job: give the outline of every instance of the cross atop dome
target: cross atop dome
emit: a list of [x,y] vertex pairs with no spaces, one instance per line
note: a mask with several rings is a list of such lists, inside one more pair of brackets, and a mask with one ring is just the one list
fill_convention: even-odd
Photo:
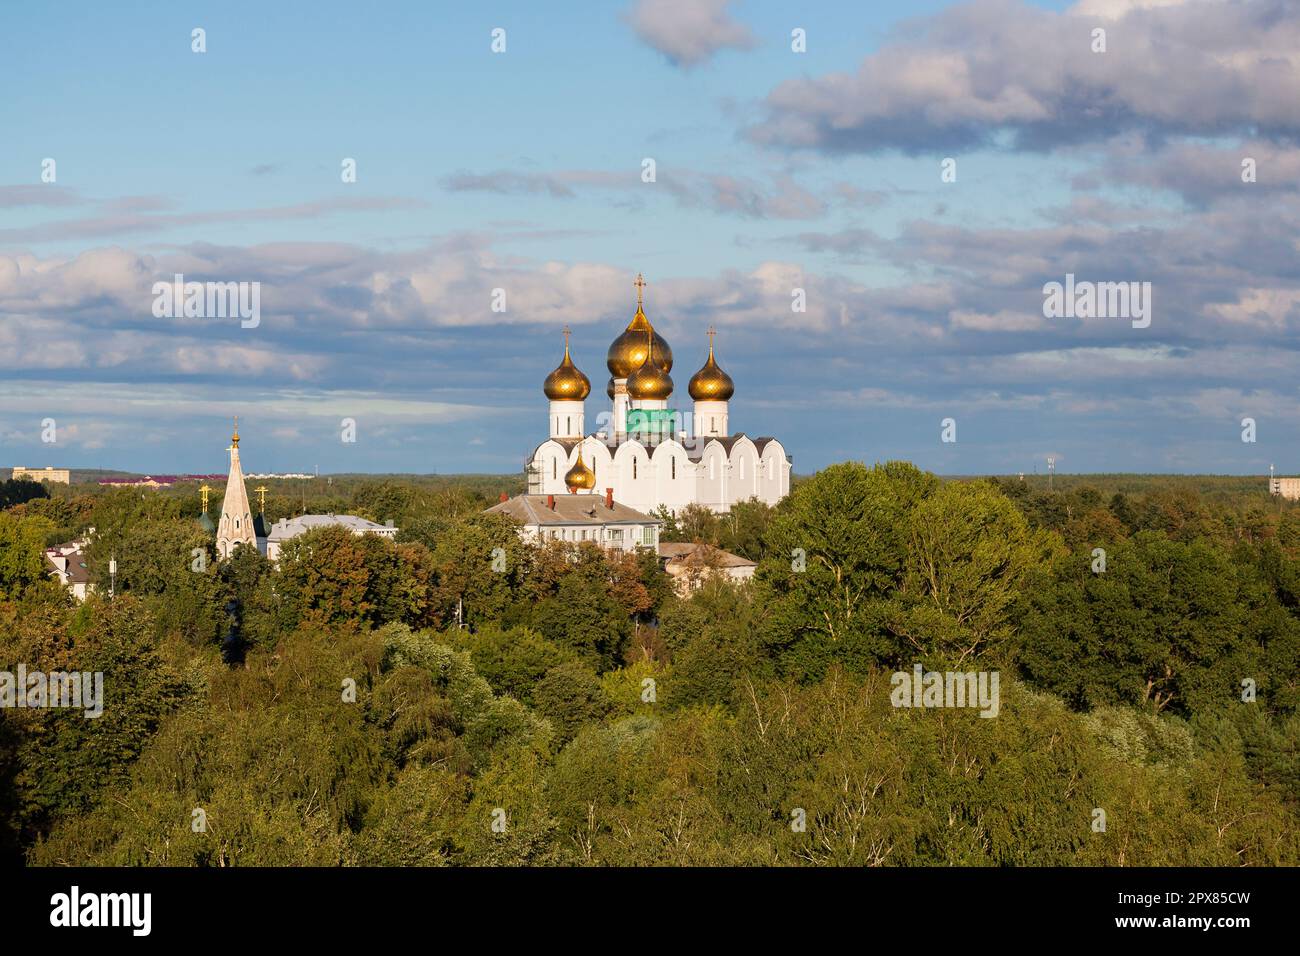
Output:
[[642,274],[639,272],[633,284],[637,289],[637,302],[638,310],[641,309],[643,302],[643,291],[646,284]]

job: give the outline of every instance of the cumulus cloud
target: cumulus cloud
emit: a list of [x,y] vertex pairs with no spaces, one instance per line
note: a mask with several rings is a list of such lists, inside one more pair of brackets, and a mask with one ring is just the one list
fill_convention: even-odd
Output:
[[[1166,142],[1153,145],[1140,138],[1123,140],[1110,145],[1099,170],[1077,176],[1076,187],[1091,190],[1105,184],[1120,184],[1176,193],[1191,205],[1204,206],[1217,202],[1259,198],[1258,194],[1300,193],[1300,149],[1255,138],[1228,145],[1212,145],[1202,142]],[[1247,177],[1247,160],[1253,175]]]
[[732,0],[639,0],[627,14],[629,24],[640,39],[662,54],[674,65],[689,68],[705,62],[721,49],[749,50],[757,44],[749,29],[734,19],[728,11]]
[[[992,0],[957,7],[920,21],[862,61],[857,71],[784,81],[766,96],[765,117],[746,132],[755,143],[836,153],[870,152],[891,149],[913,152],[990,146],[1007,140],[1018,149],[1044,149],[1099,140],[1139,129],[1161,136],[1208,136],[1251,133],[1283,141],[1300,135],[1300,8],[1287,0],[1257,0],[1249,3],[1197,0],[1174,4],[1104,3],[1056,14],[1009,0]],[[1092,52],[1092,31],[1105,13],[1106,53]]]

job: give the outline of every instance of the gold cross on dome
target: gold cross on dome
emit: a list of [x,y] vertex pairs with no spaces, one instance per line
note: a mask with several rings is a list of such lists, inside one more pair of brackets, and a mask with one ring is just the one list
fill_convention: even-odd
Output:
[[710,345],[710,349],[712,349],[714,336],[717,334],[715,329],[711,324],[707,331],[709,337]]
[[638,273],[637,277],[633,285],[637,287],[637,299],[638,307],[642,306],[643,291],[646,284],[641,273]]
[[569,340],[571,332],[570,328],[566,324],[562,330],[565,340],[565,346],[567,352],[569,345]]

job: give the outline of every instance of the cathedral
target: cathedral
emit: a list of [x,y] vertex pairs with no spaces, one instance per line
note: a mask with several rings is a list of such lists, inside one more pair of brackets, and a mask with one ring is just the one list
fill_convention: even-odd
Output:
[[773,505],[789,492],[791,462],[779,440],[769,437],[752,437],[730,430],[729,405],[735,390],[733,381],[717,362],[710,328],[707,359],[686,386],[693,405],[689,413],[669,406],[674,394],[672,349],[647,318],[643,306],[644,279],[636,276],[637,309],[628,327],[613,341],[607,353],[609,410],[599,412],[596,431],[586,433],[585,402],[591,391],[590,380],[574,363],[569,350],[569,331],[565,329],[565,351],[560,365],[545,378],[543,390],[549,402],[549,438],[537,447],[527,463],[529,494],[549,495],[566,493],[605,495],[646,514],[664,505],[674,514],[692,502],[722,513],[751,497]]

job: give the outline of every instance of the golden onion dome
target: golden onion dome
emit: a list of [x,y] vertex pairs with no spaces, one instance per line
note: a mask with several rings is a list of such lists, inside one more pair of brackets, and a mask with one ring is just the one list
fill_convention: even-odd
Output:
[[564,480],[571,493],[576,493],[577,489],[589,490],[594,488],[596,479],[593,471],[584,464],[581,453],[581,446],[579,446],[577,459],[573,467],[566,472]]
[[640,366],[627,377],[627,391],[632,399],[643,400],[656,400],[667,399],[673,391],[673,383],[671,377],[658,361],[658,347],[647,332],[646,357]]
[[543,390],[548,399],[555,401],[582,401],[589,395],[591,388],[589,379],[573,363],[570,355],[568,341],[569,330],[565,328],[564,332],[566,341],[564,356],[560,365],[548,375],[544,382]]
[[673,364],[672,352],[666,340],[654,329],[643,311],[642,292],[645,282],[639,273],[635,284],[638,289],[637,310],[630,324],[612,343],[607,354],[607,366],[614,379],[626,379],[643,364],[647,353],[646,333],[649,332],[654,344],[654,353],[665,372],[670,372]]
[[734,383],[730,376],[718,366],[715,360],[712,340],[715,333],[711,328],[709,332],[710,341],[708,357],[705,364],[689,381],[688,390],[691,397],[697,401],[728,401],[734,394]]

